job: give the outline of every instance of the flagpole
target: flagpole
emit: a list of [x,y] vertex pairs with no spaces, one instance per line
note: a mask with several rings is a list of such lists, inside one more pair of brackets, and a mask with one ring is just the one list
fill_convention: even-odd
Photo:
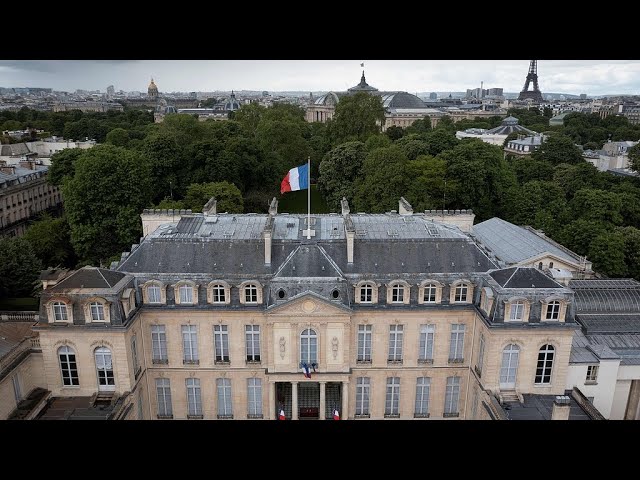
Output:
[[311,187],[310,180],[310,156],[308,156],[308,169],[307,173],[308,181],[308,211],[307,232],[307,239],[311,239],[311,234],[310,213],[310,185]]

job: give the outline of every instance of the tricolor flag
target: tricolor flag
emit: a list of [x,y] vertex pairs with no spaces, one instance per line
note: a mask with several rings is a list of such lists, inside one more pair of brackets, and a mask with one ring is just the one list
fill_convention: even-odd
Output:
[[309,188],[309,168],[307,163],[303,165],[291,169],[284,178],[281,183],[281,194],[288,192],[301,190]]
[[285,413],[283,408],[280,408],[279,415],[278,419],[281,420],[285,420],[286,418]]
[[340,418],[339,413],[337,408],[334,408],[333,415],[333,420],[340,420]]
[[311,378],[311,375],[309,367],[306,363],[303,363],[302,365],[305,378]]

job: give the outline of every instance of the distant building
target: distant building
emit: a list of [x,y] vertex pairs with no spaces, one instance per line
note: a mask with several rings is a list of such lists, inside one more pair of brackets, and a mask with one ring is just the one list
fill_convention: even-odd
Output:
[[563,126],[564,124],[565,117],[570,114],[575,112],[570,111],[566,111],[558,114],[549,119],[549,125],[550,127],[557,126]]
[[527,136],[519,135],[519,138],[510,140],[504,148],[505,155],[524,156],[530,155],[541,146],[545,139],[544,135]]
[[75,110],[79,110],[83,112],[96,112],[119,111],[123,111],[123,107],[120,103],[112,102],[90,101],[74,101],[70,102],[61,102],[54,104],[53,109],[54,112],[61,112]]
[[613,173],[617,173],[624,174],[629,166],[628,150],[632,147],[638,144],[638,142],[630,141],[622,141],[618,142],[606,142],[601,150],[587,150],[583,152],[583,158],[594,165],[599,171],[609,171]]
[[476,138],[481,140],[486,143],[502,146],[508,135],[515,132],[521,133],[524,135],[536,135],[538,133],[520,125],[518,119],[512,116],[510,116],[503,119],[500,126],[487,130],[474,128],[456,132],[456,136],[458,139],[467,138]]
[[148,87],[148,97],[152,100],[153,100],[157,99],[159,94],[158,89],[152,78]]
[[431,92],[429,95],[429,99],[432,100],[437,100],[438,98],[438,94],[435,92]]
[[111,85],[107,87],[106,92],[107,99],[111,99],[115,94],[115,89],[113,85]]

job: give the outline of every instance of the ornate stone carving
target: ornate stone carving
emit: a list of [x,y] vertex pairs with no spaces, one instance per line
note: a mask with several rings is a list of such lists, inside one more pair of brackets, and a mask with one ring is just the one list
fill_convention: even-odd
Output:
[[279,340],[279,346],[281,359],[284,359],[285,355],[286,347],[286,341],[284,336],[281,336]]
[[331,341],[333,360],[337,359],[338,350],[339,346],[339,341],[337,337],[335,336],[334,336]]
[[311,300],[307,300],[302,303],[302,310],[307,313],[311,313],[315,311],[317,308],[317,303]]

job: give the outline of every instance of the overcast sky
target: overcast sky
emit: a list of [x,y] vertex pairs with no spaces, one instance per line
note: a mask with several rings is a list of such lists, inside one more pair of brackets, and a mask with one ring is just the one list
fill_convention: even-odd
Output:
[[[101,60],[47,61],[25,60],[0,61],[0,87],[50,87],[56,90],[72,91],[82,89],[105,91],[108,85],[127,91],[146,91],[150,78],[154,78],[161,92],[182,91],[248,90],[289,91],[313,91],[344,90],[358,83],[361,75],[361,63],[365,63],[367,82],[380,90],[418,92],[443,91],[463,91],[480,86],[482,80],[485,88],[500,87],[509,92],[519,92],[523,87],[530,60],[499,60],[495,61],[471,60],[359,60],[146,60],[134,61]],[[640,61],[610,60],[538,60],[539,87],[544,92],[598,95],[607,94],[640,94]]]

